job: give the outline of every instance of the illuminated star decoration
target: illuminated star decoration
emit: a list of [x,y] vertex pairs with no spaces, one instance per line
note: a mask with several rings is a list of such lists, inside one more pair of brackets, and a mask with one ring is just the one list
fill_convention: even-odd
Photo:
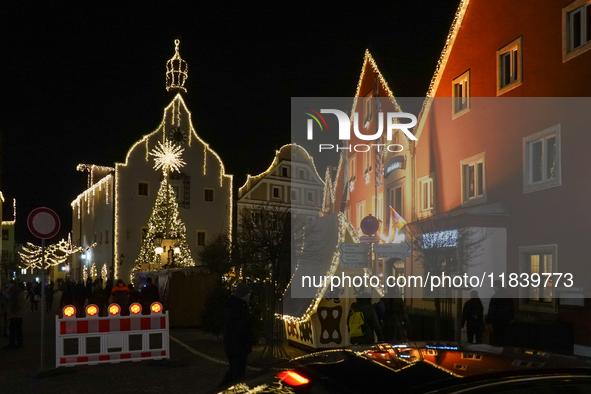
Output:
[[185,149],[173,144],[168,140],[163,143],[158,140],[158,146],[149,154],[155,156],[155,162],[154,169],[158,170],[161,169],[165,175],[172,171],[180,172],[180,168],[186,164],[181,158],[182,153]]

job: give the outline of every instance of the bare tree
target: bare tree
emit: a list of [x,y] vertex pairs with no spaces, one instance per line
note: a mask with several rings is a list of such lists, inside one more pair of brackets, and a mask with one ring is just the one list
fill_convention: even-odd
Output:
[[293,250],[302,242],[295,237],[296,232],[291,229],[301,223],[302,228],[306,222],[288,207],[276,204],[269,203],[265,205],[242,210],[239,214],[239,234],[237,238],[233,255],[233,262],[241,268],[243,277],[251,283],[263,285],[265,292],[264,317],[266,346],[260,357],[275,359],[282,359],[287,357],[283,344],[284,334],[284,329],[282,321],[276,318],[275,314],[282,314],[283,304],[283,295],[291,278],[291,263]]
[[[467,227],[461,216],[455,215],[453,211],[449,211],[443,214],[423,219],[418,219],[406,225],[405,230],[408,235],[408,239],[412,246],[413,262],[417,262],[422,269],[431,276],[440,276],[444,273],[448,275],[459,275],[465,272],[469,268],[480,264],[479,260],[483,252],[483,244],[490,234],[490,231],[475,227]],[[451,306],[448,290],[444,286],[436,289],[434,296],[436,319],[436,339],[440,339],[441,329],[442,299]]]

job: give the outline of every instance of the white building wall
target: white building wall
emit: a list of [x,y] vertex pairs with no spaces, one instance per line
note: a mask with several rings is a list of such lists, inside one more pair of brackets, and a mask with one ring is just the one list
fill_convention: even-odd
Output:
[[[232,188],[232,176],[225,174],[223,164],[217,155],[196,133],[191,123],[191,116],[181,96],[177,95],[165,110],[163,122],[156,130],[139,141],[129,151],[125,163],[117,163],[116,168],[117,215],[116,232],[116,254],[123,264],[118,266],[119,271],[117,277],[128,281],[141,245],[142,228],[146,228],[154,206],[163,172],[154,170],[154,157],[148,154],[157,146],[158,141],[163,142],[169,135],[171,129],[179,127],[186,131],[187,139],[183,146],[182,160],[186,163],[181,169],[182,174],[189,177],[189,207],[179,207],[179,215],[187,229],[187,240],[193,258],[198,266],[197,231],[206,231],[206,243],[220,233],[231,232]],[[150,183],[148,196],[138,196],[138,185],[140,181]],[[205,189],[213,190],[214,202],[205,202]],[[171,180],[172,185],[178,184],[181,197],[185,194],[182,181]]]

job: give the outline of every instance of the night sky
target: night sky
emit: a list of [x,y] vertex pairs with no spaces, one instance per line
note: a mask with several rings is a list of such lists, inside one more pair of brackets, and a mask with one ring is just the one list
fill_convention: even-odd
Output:
[[165,107],[173,97],[165,90],[165,62],[174,55],[174,38],[181,39],[180,55],[189,65],[188,92],[184,96],[198,134],[222,157],[228,173],[234,174],[234,189],[244,184],[246,173],[258,173],[266,169],[274,157],[274,149],[290,142],[290,97],[352,97],[355,93],[366,47],[370,50],[395,96],[421,97],[425,95],[459,0],[419,1],[392,1],[359,3],[353,7],[344,3],[294,2],[292,7],[286,8],[287,2],[275,2],[264,5],[257,2],[223,3],[166,1],[158,5],[136,1],[100,2],[80,6],[75,2],[3,2],[0,7],[0,187],[10,207],[13,196],[17,199],[17,243],[32,240],[26,228],[26,215],[38,205],[55,209],[62,218],[62,237],[71,229],[71,201],[86,188],[87,174],[76,171],[76,164],[83,163],[110,166],[122,161],[131,145],[159,125]]

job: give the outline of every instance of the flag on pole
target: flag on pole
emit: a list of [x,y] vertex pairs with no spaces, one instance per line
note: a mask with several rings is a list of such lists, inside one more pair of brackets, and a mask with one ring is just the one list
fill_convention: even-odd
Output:
[[390,205],[390,216],[389,235],[389,239],[388,243],[392,243],[395,237],[396,233],[402,229],[407,223]]

